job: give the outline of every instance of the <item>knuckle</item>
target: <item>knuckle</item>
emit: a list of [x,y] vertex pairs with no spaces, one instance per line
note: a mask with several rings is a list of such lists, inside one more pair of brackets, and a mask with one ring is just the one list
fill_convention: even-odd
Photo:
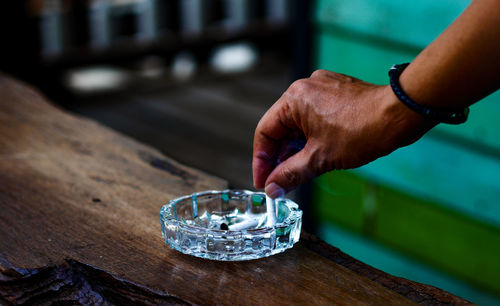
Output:
[[326,173],[327,172],[334,169],[332,169],[331,161],[329,161],[327,156],[323,156],[323,157],[315,159],[314,165],[311,165],[311,168],[315,169],[318,174]]
[[298,186],[300,183],[300,177],[298,173],[294,171],[287,167],[283,167],[280,172],[281,176],[287,180],[289,184],[293,185],[294,186]]
[[307,79],[300,79],[295,81],[289,86],[290,90],[294,93],[301,93],[308,90],[310,87],[310,85]]
[[315,70],[311,75],[312,78],[319,77],[323,77],[328,75],[331,73],[327,70],[323,69],[317,69],[319,70]]
[[308,168],[313,169],[317,176],[318,175],[325,173],[334,169],[334,166],[332,165],[331,154],[329,154],[323,150],[319,148],[315,148],[317,149],[311,150],[310,157],[308,164]]
[[328,164],[329,170],[339,170],[344,169],[343,163],[344,163],[343,159],[343,155],[340,148],[338,147],[331,152],[330,156],[330,160]]

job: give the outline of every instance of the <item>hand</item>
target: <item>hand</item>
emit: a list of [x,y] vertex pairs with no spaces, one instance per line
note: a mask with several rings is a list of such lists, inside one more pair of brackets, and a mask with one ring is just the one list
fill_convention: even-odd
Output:
[[[371,84],[348,76],[324,70],[317,70],[309,78],[299,80],[293,83],[275,104],[262,117],[255,131],[253,153],[253,170],[254,184],[256,188],[266,187],[266,193],[272,197],[276,197],[321,174],[336,169],[345,169],[358,167],[387,154],[402,146],[413,143],[437,123],[426,121],[402,104],[393,93],[391,87]],[[305,144],[302,149],[300,143]]]

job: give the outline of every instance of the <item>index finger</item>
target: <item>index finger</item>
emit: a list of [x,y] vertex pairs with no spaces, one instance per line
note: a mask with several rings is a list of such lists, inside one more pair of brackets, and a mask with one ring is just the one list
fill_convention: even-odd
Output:
[[295,124],[289,107],[282,96],[264,115],[259,122],[255,131],[254,137],[252,167],[253,171],[254,185],[257,188],[263,188],[266,180],[268,176],[275,167],[278,151],[282,140],[295,130]]

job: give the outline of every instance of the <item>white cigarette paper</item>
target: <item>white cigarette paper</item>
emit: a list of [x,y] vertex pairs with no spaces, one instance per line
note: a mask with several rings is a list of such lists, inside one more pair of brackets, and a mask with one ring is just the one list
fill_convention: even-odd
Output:
[[275,200],[270,197],[266,194],[266,211],[267,219],[266,226],[271,227],[275,225],[276,223],[276,211]]
[[254,228],[258,225],[258,220],[256,219],[248,219],[238,223],[234,224],[229,226],[229,230],[234,231],[239,231]]

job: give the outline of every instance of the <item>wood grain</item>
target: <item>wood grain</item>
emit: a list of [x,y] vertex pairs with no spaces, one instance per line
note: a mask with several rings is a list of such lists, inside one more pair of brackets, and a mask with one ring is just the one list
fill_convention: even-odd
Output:
[[225,188],[227,182],[181,165],[153,149],[105,128],[94,122],[65,113],[50,104],[34,90],[4,76],[0,78],[0,304],[48,304],[56,301],[86,304],[314,304],[320,305],[343,304],[410,304],[416,301],[424,304],[467,303],[463,300],[439,289],[396,278],[361,263],[307,234],[292,250],[269,258],[245,262],[215,262],[184,255],[165,246],[160,233],[159,208],[171,198],[196,191]]

